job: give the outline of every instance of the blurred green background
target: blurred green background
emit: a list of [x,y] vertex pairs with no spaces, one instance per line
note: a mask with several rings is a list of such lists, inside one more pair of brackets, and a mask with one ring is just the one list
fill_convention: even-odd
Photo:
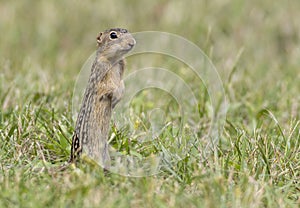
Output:
[[[1,1],[0,8],[0,29],[2,34],[0,44],[1,90],[5,92],[13,80],[14,84],[13,102],[7,98],[4,108],[15,106],[17,99],[20,103],[24,97],[35,92],[49,93],[56,89],[63,93],[69,92],[82,65],[90,55],[96,49],[95,38],[98,32],[113,27],[122,27],[134,32],[154,30],[178,34],[190,40],[196,44],[212,59],[225,83],[230,79],[232,85],[239,85],[231,94],[231,100],[251,90],[249,101],[263,103],[262,99],[269,95],[272,101],[267,99],[268,104],[279,100],[282,93],[299,94],[299,70],[300,60],[299,37],[299,13],[300,3],[296,1],[277,2],[265,1],[226,1],[222,0],[214,1],[137,1],[127,0],[125,1],[90,1],[86,2],[78,1]],[[230,76],[233,71],[235,76]]]
[[271,71],[286,74],[296,72],[293,68],[299,64],[299,17],[298,10],[300,4],[296,1],[288,1],[284,3],[267,1],[262,2],[258,1],[247,2],[243,1],[227,1],[221,0],[212,2],[204,1],[95,1],[91,2],[69,1],[54,2],[42,1],[38,2],[30,1],[1,1],[0,13],[1,21],[0,28],[2,33],[1,44],[1,53],[2,67],[8,61],[10,67],[3,68],[4,74],[9,74],[6,70],[18,72],[22,71],[23,65],[29,62],[38,64],[43,71],[49,71],[62,76],[76,76],[75,72],[79,69],[89,54],[95,50],[95,38],[98,32],[116,26],[127,28],[132,32],[146,31],[150,30],[171,32],[180,35],[194,42],[210,56],[220,71],[225,71],[232,66],[235,59],[240,50],[244,50],[242,55],[243,65],[249,73],[261,71],[260,77]]
[[[1,1],[0,8],[0,29],[2,34],[0,44],[1,88],[4,92],[14,79],[16,87],[13,99],[37,91],[49,93],[54,89],[69,91],[68,85],[72,85],[82,65],[92,52],[96,49],[95,38],[98,32],[113,27],[122,27],[134,32],[153,30],[174,33],[189,39],[200,47],[212,60],[221,75],[224,82],[229,78],[233,68],[237,68],[231,84],[241,85],[234,93],[256,92],[264,96],[274,91],[283,90],[283,93],[297,93],[299,86],[299,67],[300,63],[299,38],[299,13],[300,3],[296,1],[275,2],[271,1],[226,1],[222,0],[212,1],[137,1],[128,0],[124,1],[36,1]],[[16,104],[7,100],[4,107]],[[272,95],[273,100],[281,98]],[[287,89],[279,88],[283,84]]]

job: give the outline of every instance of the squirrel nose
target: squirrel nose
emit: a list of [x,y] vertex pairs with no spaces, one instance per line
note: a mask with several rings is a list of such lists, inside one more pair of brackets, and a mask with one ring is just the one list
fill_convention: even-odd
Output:
[[136,43],[135,39],[131,39],[133,40],[129,41],[128,45],[132,47],[136,44]]

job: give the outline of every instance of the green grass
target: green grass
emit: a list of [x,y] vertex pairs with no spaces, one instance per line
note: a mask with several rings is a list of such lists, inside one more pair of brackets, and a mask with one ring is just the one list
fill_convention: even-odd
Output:
[[[219,1],[209,2],[191,1],[187,3],[180,1],[126,1],[84,1],[43,2],[25,1],[0,1],[0,100],[0,207],[187,207],[299,207],[300,201],[300,72],[300,32],[299,15],[300,4],[296,1],[274,2],[270,0],[262,1]],[[193,143],[188,155],[164,169],[157,175],[138,178],[126,177],[111,173],[104,173],[101,168],[89,163],[80,164],[77,169],[57,170],[69,157],[71,139],[74,128],[74,121],[72,117],[72,94],[76,78],[84,62],[95,49],[95,37],[98,32],[116,26],[127,28],[133,32],[148,30],[164,31],[180,35],[192,41],[205,51],[216,66],[223,81],[229,106],[226,122],[215,153],[203,156],[205,145],[197,140],[202,136],[200,131],[194,134],[190,132],[188,126],[183,130],[184,137]],[[112,132],[116,135],[110,144],[125,154],[137,154],[144,156],[172,150],[171,140],[174,130],[170,125],[160,138],[160,142],[141,145],[132,138],[128,141],[126,129],[116,129],[112,125]],[[199,100],[201,118],[203,122],[202,131],[209,121],[205,107],[208,100],[204,91]],[[152,104],[136,99],[132,108],[142,114]],[[158,57],[157,63],[163,63],[171,68],[182,67],[171,61],[166,62]],[[176,106],[165,110],[170,117],[177,110]],[[133,63],[129,60],[129,71]]]

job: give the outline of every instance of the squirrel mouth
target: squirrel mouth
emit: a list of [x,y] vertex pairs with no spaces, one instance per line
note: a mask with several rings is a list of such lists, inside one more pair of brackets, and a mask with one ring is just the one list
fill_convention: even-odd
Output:
[[131,48],[133,48],[135,44],[131,43],[130,43],[127,45]]
[[124,51],[129,51],[134,47],[135,43],[135,42],[131,43],[128,43],[126,48],[124,48]]

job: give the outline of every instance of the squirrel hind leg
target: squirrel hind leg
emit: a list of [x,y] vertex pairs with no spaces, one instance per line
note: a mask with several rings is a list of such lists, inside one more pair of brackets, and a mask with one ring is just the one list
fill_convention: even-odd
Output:
[[82,151],[79,138],[75,132],[72,138],[71,154],[70,158],[68,162],[70,163],[74,163],[78,161],[81,153]]

